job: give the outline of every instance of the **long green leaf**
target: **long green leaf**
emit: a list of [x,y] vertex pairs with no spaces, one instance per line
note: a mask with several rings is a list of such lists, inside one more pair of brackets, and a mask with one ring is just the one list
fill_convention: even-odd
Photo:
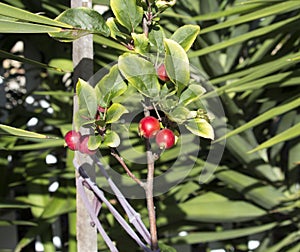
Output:
[[[71,28],[73,27],[69,25],[46,17],[23,10],[3,3],[0,3],[0,15],[1,15],[14,18],[25,21],[39,24],[43,24],[48,26],[52,26],[64,28]],[[0,27],[2,26],[0,23]]]
[[190,244],[194,244],[204,242],[220,241],[230,239],[235,239],[241,237],[248,236],[253,234],[257,234],[262,232],[270,230],[279,224],[276,222],[272,222],[274,223],[269,223],[264,225],[256,226],[251,226],[249,227],[236,229],[220,231],[212,232],[192,232],[187,235],[183,237],[178,236],[178,237],[171,238],[171,242],[176,243],[182,243],[182,242]]
[[6,125],[0,124],[0,129],[4,131],[10,135],[16,136],[19,137],[33,138],[42,139],[47,139],[54,138],[41,134],[40,134],[33,132],[17,128]]
[[202,34],[221,29],[234,26],[243,23],[247,22],[261,18],[272,15],[274,15],[289,11],[294,9],[298,9],[299,5],[298,1],[286,1],[266,7],[242,16],[240,16],[234,19],[230,19],[224,22],[215,25],[204,29],[200,31],[200,34]]
[[267,148],[276,144],[280,143],[284,141],[287,141],[293,138],[300,136],[300,123],[297,124],[281,133],[275,136],[261,144],[257,147],[249,152],[250,153],[263,149]]
[[264,113],[258,116],[247,123],[234,130],[231,131],[224,136],[223,136],[215,141],[219,141],[223,139],[240,133],[246,130],[254,127],[276,116],[287,112],[300,106],[300,97],[289,102],[271,109]]
[[269,185],[263,185],[260,181],[256,179],[238,172],[231,170],[224,170],[216,173],[216,177],[218,178],[228,185],[234,188],[239,192],[242,192],[245,197],[251,200],[261,206],[267,209],[271,209],[280,204],[285,198],[283,194],[274,187]]
[[56,32],[60,32],[62,28],[50,26],[37,24],[29,23],[25,23],[8,21],[0,20],[0,33],[43,33]]
[[262,36],[272,32],[277,29],[279,29],[292,22],[299,20],[299,16],[296,16],[291,18],[272,24],[268,26],[253,30],[253,31],[247,33],[221,42],[199,50],[188,53],[189,57],[197,57],[216,51],[223,49],[238,43],[241,43],[250,39],[252,39],[256,37]]

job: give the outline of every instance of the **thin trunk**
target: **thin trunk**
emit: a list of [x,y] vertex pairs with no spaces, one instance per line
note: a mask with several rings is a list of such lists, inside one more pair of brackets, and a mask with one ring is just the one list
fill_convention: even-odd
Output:
[[[88,35],[81,38],[73,42],[73,59],[74,71],[73,75],[74,79],[74,85],[76,85],[78,78],[80,78],[86,81],[93,76],[93,39],[92,35]],[[76,231],[77,245],[77,252],[85,252],[87,251],[92,252],[97,252],[97,232],[96,228],[91,226],[91,220],[81,198],[77,195],[76,201],[77,209]],[[71,0],[71,8],[80,7],[92,7],[92,0]],[[84,157],[81,153],[75,152],[75,159],[82,161],[79,163],[91,162],[91,160]],[[74,97],[74,114],[78,109],[78,105],[76,97]],[[91,200],[93,199],[93,194],[91,191],[87,191],[88,198]],[[95,171],[91,171],[93,175]],[[79,176],[76,174],[76,178]]]

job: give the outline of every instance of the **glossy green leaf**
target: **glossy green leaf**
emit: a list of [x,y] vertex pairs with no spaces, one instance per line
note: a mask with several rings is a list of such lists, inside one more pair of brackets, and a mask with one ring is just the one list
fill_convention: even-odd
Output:
[[106,23],[109,28],[111,33],[110,36],[115,39],[117,39],[117,37],[124,38],[122,39],[126,39],[126,37],[124,33],[122,33],[116,23],[116,19],[112,17],[111,17],[107,19]]
[[121,142],[119,135],[116,132],[112,131],[107,131],[104,138],[103,145],[103,146],[112,147],[110,148],[115,148],[119,146]]
[[187,86],[188,86],[190,78],[189,61],[187,55],[185,51],[178,43],[173,40],[169,39],[164,39],[164,45],[166,50],[165,63],[166,71],[168,75],[171,80],[176,86],[179,93]]
[[249,152],[250,153],[269,147],[282,142],[287,141],[300,135],[300,122],[292,127],[277,135],[264,142]]
[[158,52],[162,52],[161,53],[164,51],[164,41],[165,35],[163,31],[163,28],[159,26],[152,28],[151,31],[149,33],[149,41],[151,46],[155,46],[157,48]]
[[96,114],[97,110],[97,97],[94,88],[82,79],[79,79],[76,85],[76,93],[78,97],[78,106],[79,104],[78,116],[84,118],[82,119],[87,121],[94,118]]
[[185,125],[186,128],[191,132],[196,135],[201,137],[206,138],[213,140],[214,138],[214,130],[211,124],[204,119],[198,118],[194,118],[196,119],[189,120]]
[[110,31],[103,18],[98,12],[90,8],[82,7],[72,8],[65,11],[56,18],[58,21],[69,24],[74,28],[70,30],[61,31],[57,33],[50,33],[50,36],[63,42],[69,42],[77,39],[88,34],[99,34],[107,37],[110,35]]
[[193,118],[192,114],[190,110],[183,106],[176,106],[175,109],[172,110],[166,113],[169,119],[180,124],[184,123],[187,120],[191,118]]
[[138,54],[143,54],[148,52],[149,45],[149,41],[146,35],[144,34],[140,34],[132,33],[132,38],[134,42],[134,48],[135,52],[140,53]]
[[169,38],[175,41],[183,47],[185,51],[188,51],[190,49],[198,35],[200,31],[200,27],[197,25],[184,25],[177,29],[173,35]]
[[118,22],[126,28],[127,28],[129,32],[133,32],[136,28],[141,22],[143,15],[143,11],[142,7],[141,7],[136,4],[136,0],[111,0],[110,2],[111,8]]
[[0,129],[5,132],[9,134],[10,135],[19,137],[24,138],[31,138],[44,139],[48,139],[51,137],[41,134],[40,134],[33,132],[17,128],[6,125],[0,124]]
[[0,20],[0,32],[3,33],[43,33],[56,32],[60,32],[62,29],[58,27],[54,27],[45,25],[36,24],[7,21]]
[[[65,28],[72,28],[72,26],[68,24],[55,20],[45,17],[41,15],[35,14],[25,10],[18,8],[2,3],[0,3],[0,15],[15,18],[15,19],[24,21],[38,24],[42,24],[50,26]],[[23,33],[27,31],[25,30],[27,29],[23,30]],[[1,25],[0,25],[1,28],[3,26]],[[18,25],[17,23],[16,26]]]
[[106,123],[113,123],[119,120],[124,113],[128,113],[128,111],[124,106],[119,103],[114,103],[107,109],[106,118]]
[[88,149],[91,150],[95,150],[99,148],[102,142],[102,136],[98,135],[90,135],[88,141]]
[[149,61],[134,54],[125,53],[119,57],[118,66],[123,76],[127,79],[129,83],[133,86],[141,93],[146,96],[153,98],[158,96],[160,89],[160,85],[157,78],[156,71],[153,64]]
[[108,74],[107,74],[97,83],[95,87],[95,91],[97,96],[97,101],[99,105],[105,108],[110,106],[111,101],[125,92],[127,88],[127,86],[119,72],[118,67],[117,65],[114,65],[110,70]]
[[177,0],[166,0],[168,1],[162,0],[159,0],[155,1],[155,3],[159,11],[162,12],[166,10],[166,9],[171,7],[175,5],[176,1]]
[[31,143],[29,144],[17,145],[6,148],[7,150],[16,151],[25,151],[36,150],[47,149],[52,148],[63,147],[65,143],[64,139],[47,139],[40,143]]
[[191,103],[199,99],[206,91],[202,86],[195,84],[190,84],[187,89],[184,91],[182,93],[179,100],[179,103],[184,105],[185,106],[186,106]]

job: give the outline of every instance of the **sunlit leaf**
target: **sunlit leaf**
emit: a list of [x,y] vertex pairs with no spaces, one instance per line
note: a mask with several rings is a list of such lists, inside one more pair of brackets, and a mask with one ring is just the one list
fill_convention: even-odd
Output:
[[118,103],[114,103],[107,109],[106,118],[106,123],[113,123],[119,120],[124,113],[128,113],[128,110],[122,105]]
[[111,8],[118,22],[122,25],[127,28],[129,32],[133,32],[135,29],[140,23],[142,19],[143,15],[143,11],[142,7],[138,6],[137,5],[135,0],[111,0],[110,2]]
[[149,61],[134,54],[125,53],[119,57],[118,66],[122,74],[129,82],[133,86],[141,93],[146,96],[154,98],[158,96],[160,89],[160,85],[157,78],[156,71],[153,64]]
[[196,25],[185,25],[183,26],[182,26],[178,29],[175,32],[170,38],[171,39],[175,41],[183,47],[185,51],[188,51],[190,49],[194,42],[200,31],[200,27]]
[[214,130],[211,124],[204,119],[199,118],[195,118],[195,119],[190,120],[185,124],[186,128],[194,134],[201,137],[207,138],[213,140],[214,138]]
[[119,96],[126,91],[127,87],[127,86],[119,72],[118,67],[117,65],[114,65],[110,70],[108,74],[106,75],[96,84],[95,89],[97,97],[97,101],[99,105],[105,108],[110,106],[110,103],[114,98]]
[[107,26],[103,17],[96,11],[90,8],[82,7],[78,7],[76,8],[72,8],[65,11],[58,16],[55,20],[71,25],[74,29],[57,32],[51,32],[50,35],[54,38],[64,42],[69,42],[77,39],[83,36],[90,34],[99,34],[107,37],[111,34],[108,26]]
[[171,80],[176,86],[178,90],[179,94],[186,86],[188,86],[190,78],[189,61],[186,53],[182,47],[176,42],[174,40],[168,39],[164,39],[164,45],[166,50],[165,63],[166,71],[168,75],[168,76]]

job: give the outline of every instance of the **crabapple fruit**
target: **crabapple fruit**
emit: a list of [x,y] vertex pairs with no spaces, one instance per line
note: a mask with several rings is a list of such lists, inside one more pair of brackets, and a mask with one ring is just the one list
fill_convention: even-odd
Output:
[[170,80],[166,71],[165,65],[164,64],[160,64],[158,68],[157,69],[157,74],[158,78],[165,82],[169,81]]
[[168,149],[174,146],[175,142],[175,136],[172,130],[166,128],[161,130],[156,134],[156,139],[155,137],[156,142],[159,147],[159,148],[164,149]]
[[74,130],[71,130],[67,132],[64,138],[65,138],[65,141],[66,145],[69,149],[74,151],[79,149],[80,141],[81,137],[81,133]]
[[157,118],[156,118],[152,116],[145,116],[139,123],[139,129],[140,135],[146,138],[150,138],[154,137],[156,133],[160,130],[160,124]]
[[90,150],[88,147],[89,135],[85,135],[81,137],[79,146],[78,150],[82,153],[85,154],[92,155],[96,153],[96,150]]

